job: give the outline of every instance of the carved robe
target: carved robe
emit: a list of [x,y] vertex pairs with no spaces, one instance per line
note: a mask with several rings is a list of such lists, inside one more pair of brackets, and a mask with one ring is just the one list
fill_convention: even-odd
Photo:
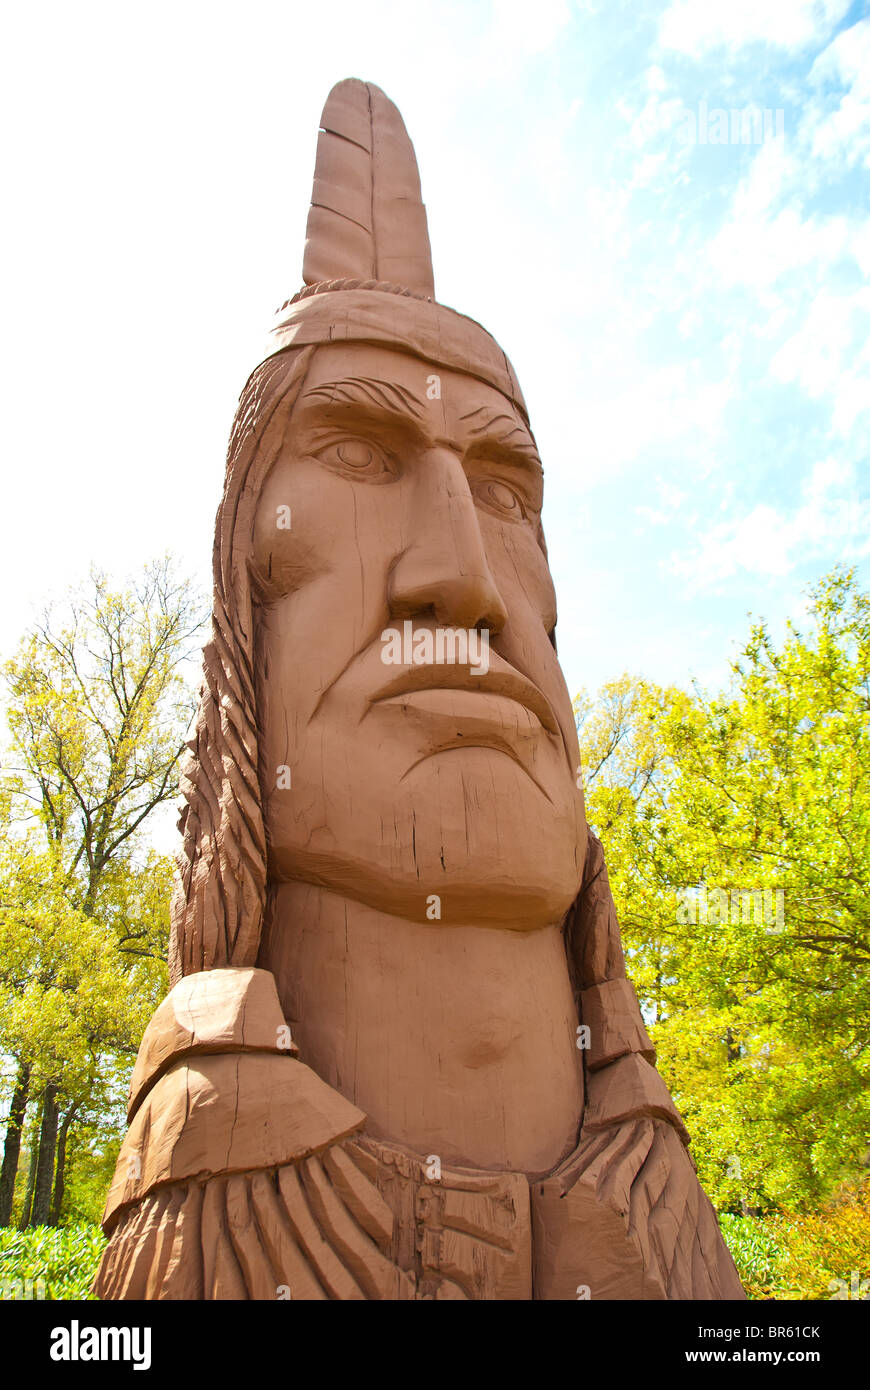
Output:
[[625,967],[601,845],[592,836],[583,887],[566,930],[566,946],[580,1014],[593,1042],[585,1051],[586,1099],[575,1150],[547,1177],[442,1166],[435,1155],[419,1155],[366,1131],[366,1115],[319,1078],[295,1053],[270,973],[252,968],[224,968],[186,976],[158,1008],[145,1034],[131,1084],[130,1123],[105,1211],[104,1227],[111,1238],[94,1288],[102,1299],[217,1299],[737,1299],[745,1297],[711,1205],[697,1182],[684,1125],[654,1064],[654,1056]]

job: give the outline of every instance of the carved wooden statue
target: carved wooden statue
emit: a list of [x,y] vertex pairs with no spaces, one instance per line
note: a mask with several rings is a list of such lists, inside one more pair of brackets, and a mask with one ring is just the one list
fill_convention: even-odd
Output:
[[556,607],[541,524],[542,468],[520,389],[507,357],[479,324],[435,302],[428,232],[414,153],[397,109],[376,86],[348,79],[331,92],[322,116],[300,292],[280,310],[269,355],[247,382],[234,423],[214,548],[214,616],[196,728],[184,774],[182,875],[173,908],[171,991],[147,1027],[131,1084],[130,1124],[104,1214],[110,1240],[95,1287],[103,1299],[740,1299],[744,1294],[687,1150],[688,1136],[662,1078],[628,978],[600,843],[586,828],[575,723],[555,648]]

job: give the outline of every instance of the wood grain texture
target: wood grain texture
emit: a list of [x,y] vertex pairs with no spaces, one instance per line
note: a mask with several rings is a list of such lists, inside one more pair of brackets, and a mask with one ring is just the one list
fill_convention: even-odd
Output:
[[597,1070],[629,1052],[639,1053],[651,1065],[655,1064],[656,1054],[643,1022],[633,984],[626,978],[616,978],[588,988],[579,994],[579,1012],[582,1022],[590,1028],[590,1045],[585,1054],[586,1065],[591,1070]]
[[273,975],[261,969],[228,967],[193,974],[180,980],[156,1009],[143,1036],[130,1084],[128,1120],[132,1119],[148,1088],[175,1062],[188,1055],[226,1052],[261,1051],[294,1055],[299,1052],[294,1044],[279,1046],[280,1031],[284,1023]]
[[583,1126],[584,1133],[621,1124],[627,1119],[644,1116],[663,1119],[672,1126],[684,1144],[689,1145],[689,1135],[665,1083],[657,1071],[639,1053],[628,1053],[605,1068],[591,1073],[589,1077]]
[[699,1185],[691,1159],[671,1123],[641,1117],[583,1137],[576,1151],[551,1178],[532,1187],[532,1204],[534,1228],[536,1298],[573,1301],[584,1287],[591,1299],[646,1300],[716,1300],[745,1298],[732,1258],[721,1235],[714,1210]]
[[122,1146],[102,1223],[108,1234],[123,1207],[135,1203],[165,1183],[269,1167],[311,1154],[362,1128],[366,1115],[301,1063],[283,1055],[246,1053],[209,1055],[176,1064],[156,1082],[137,1111]]
[[[278,1168],[171,1184],[149,1194],[137,1205],[124,1209],[113,1231],[94,1288],[101,1299],[342,1300],[386,1299],[402,1301],[415,1297],[415,1278],[387,1257],[356,1218],[361,1205],[383,1217],[386,1208],[372,1183],[344,1150],[337,1149],[343,1181],[339,1189],[333,1185],[326,1167],[317,1158]],[[342,1192],[353,1190],[353,1203],[346,1203]]]
[[170,1184],[123,1211],[112,1233],[94,1289],[102,1299],[273,1299],[357,1301],[573,1300],[584,1284],[593,1299],[741,1299],[744,1295],[710,1203],[701,1191],[690,1159],[672,1124],[643,1117],[589,1135],[551,1177],[530,1186],[524,1175],[444,1168],[436,1177],[423,1157],[363,1134],[302,1161],[273,1169]]

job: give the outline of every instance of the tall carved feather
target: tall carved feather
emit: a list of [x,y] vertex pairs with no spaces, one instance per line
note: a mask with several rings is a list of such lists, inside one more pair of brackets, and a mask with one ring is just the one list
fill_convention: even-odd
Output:
[[349,78],[334,86],[324,106],[318,138],[312,199],[308,218],[302,276],[306,285],[337,279],[357,279],[390,282],[434,299],[434,284],[428,228],[415,153],[398,109],[376,85]]

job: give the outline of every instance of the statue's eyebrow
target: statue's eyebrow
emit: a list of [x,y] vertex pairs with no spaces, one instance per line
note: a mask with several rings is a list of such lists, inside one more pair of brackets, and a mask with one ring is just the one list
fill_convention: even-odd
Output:
[[509,448],[523,451],[539,462],[538,450],[530,433],[516,417],[492,407],[481,406],[459,417],[463,422],[474,421],[468,425],[468,432],[470,436],[485,435]]
[[305,391],[302,398],[305,402],[317,400],[330,404],[352,404],[375,405],[394,413],[409,414],[418,419],[424,418],[426,413],[425,405],[411,390],[399,383],[364,377],[349,377],[332,382],[324,383]]

